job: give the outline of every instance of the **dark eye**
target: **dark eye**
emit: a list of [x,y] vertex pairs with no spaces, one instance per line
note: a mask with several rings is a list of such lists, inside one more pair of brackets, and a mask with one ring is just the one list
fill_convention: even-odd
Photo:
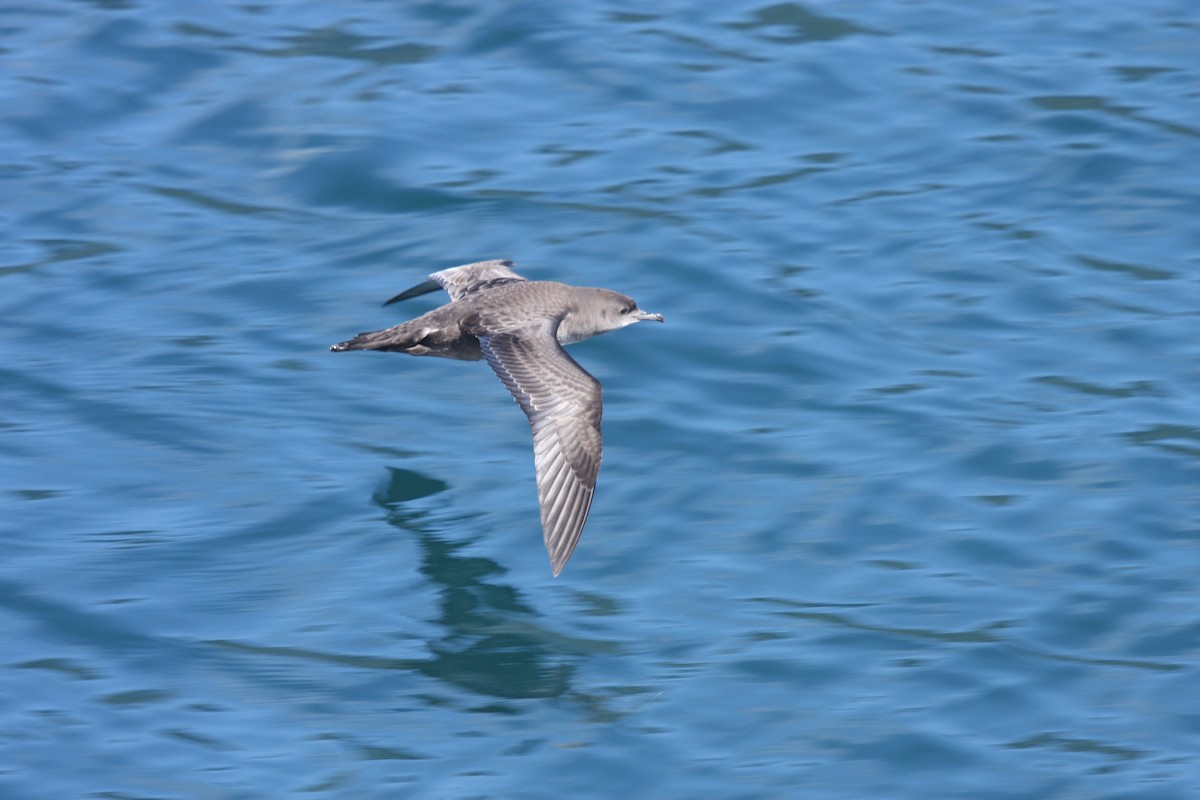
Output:
[[622,307],[619,313],[625,315],[629,313],[633,310],[634,306],[630,305]]

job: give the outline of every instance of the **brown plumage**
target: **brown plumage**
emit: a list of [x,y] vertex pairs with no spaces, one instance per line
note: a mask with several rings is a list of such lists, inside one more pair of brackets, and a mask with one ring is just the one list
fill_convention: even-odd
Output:
[[631,298],[605,289],[577,287],[555,282],[528,281],[512,271],[510,261],[496,260],[465,265],[434,273],[427,281],[391,299],[388,304],[444,288],[452,302],[387,330],[364,333],[330,348],[335,351],[372,349],[463,360],[486,360],[528,417],[533,435],[538,494],[543,534],[554,575],[558,575],[577,545],[591,505],[602,454],[601,422],[602,394],[600,383],[575,362],[562,346],[644,320],[664,321],[661,315],[641,311]]

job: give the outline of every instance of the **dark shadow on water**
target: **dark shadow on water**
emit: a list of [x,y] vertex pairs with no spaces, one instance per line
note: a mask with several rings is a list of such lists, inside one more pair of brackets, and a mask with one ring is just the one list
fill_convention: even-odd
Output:
[[440,615],[434,620],[445,633],[441,639],[427,643],[435,657],[412,664],[419,672],[476,693],[511,699],[560,696],[567,691],[572,668],[562,662],[564,654],[554,646],[555,636],[538,625],[536,613],[524,602],[517,588],[497,581],[507,571],[491,559],[457,554],[466,544],[445,539],[428,531],[422,520],[426,513],[409,509],[409,503],[447,490],[448,484],[408,470],[389,468],[388,480],[373,493],[373,501],[388,512],[388,521],[409,536],[416,534],[421,556],[420,572],[441,589]]

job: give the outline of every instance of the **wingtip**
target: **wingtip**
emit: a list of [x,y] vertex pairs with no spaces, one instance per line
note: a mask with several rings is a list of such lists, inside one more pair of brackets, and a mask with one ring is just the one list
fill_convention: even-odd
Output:
[[381,306],[388,306],[388,305],[432,292],[440,288],[436,281],[430,279],[406,290],[384,302]]

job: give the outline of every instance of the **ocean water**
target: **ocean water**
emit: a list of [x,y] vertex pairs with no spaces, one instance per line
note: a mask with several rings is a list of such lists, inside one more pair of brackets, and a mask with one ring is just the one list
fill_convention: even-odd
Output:
[[[0,9],[0,790],[2,798],[1043,798],[1183,800],[1200,796],[1200,76],[1200,11],[1194,2],[883,2],[279,3],[17,0]],[[438,269],[485,258],[512,258],[526,277],[616,288],[667,318],[573,346],[573,356],[605,384],[605,461],[590,521],[572,561],[555,580],[540,540],[528,424],[486,365],[326,349],[357,332],[385,327],[441,303],[437,295],[382,309],[379,303]]]

